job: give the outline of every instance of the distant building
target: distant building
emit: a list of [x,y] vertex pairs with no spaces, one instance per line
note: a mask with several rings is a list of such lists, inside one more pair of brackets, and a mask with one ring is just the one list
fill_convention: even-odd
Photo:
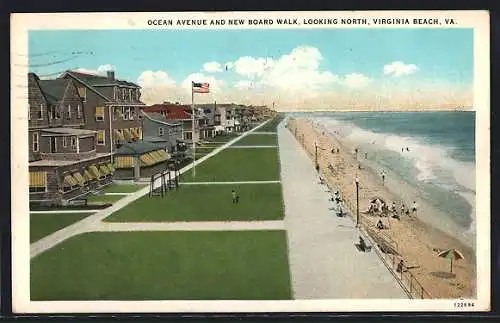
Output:
[[171,153],[175,152],[177,144],[183,140],[183,126],[181,122],[168,120],[163,113],[140,111],[143,116],[142,120],[143,140],[146,141],[161,145],[163,147]]
[[29,151],[29,195],[31,203],[44,204],[64,204],[76,198],[85,196],[91,191],[110,183],[114,169],[111,163],[111,154],[97,152],[97,131],[85,129],[86,121],[83,103],[78,91],[77,83],[70,79],[41,80],[33,73],[28,73],[28,111]]
[[[155,104],[144,108],[143,111],[147,113],[157,113],[163,115],[169,122],[182,124],[183,134],[183,139],[191,143],[193,139],[192,128],[192,112],[191,106],[185,105],[166,103],[161,104]],[[195,126],[196,130],[194,136],[194,141],[198,142],[203,139],[209,137],[213,137],[215,134],[214,126],[210,126],[210,118],[206,115],[202,109],[197,109],[195,116]]]

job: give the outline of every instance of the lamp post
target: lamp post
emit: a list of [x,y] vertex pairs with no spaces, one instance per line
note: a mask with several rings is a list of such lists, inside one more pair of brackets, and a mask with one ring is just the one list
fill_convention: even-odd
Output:
[[359,227],[359,178],[357,175],[355,179],[356,189],[356,227]]

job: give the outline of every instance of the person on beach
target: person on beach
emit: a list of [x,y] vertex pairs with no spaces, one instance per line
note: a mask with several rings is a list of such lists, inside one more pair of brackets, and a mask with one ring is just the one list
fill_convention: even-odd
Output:
[[397,266],[397,272],[401,273],[402,271],[403,273],[405,265],[403,259],[401,259]]
[[401,205],[401,216],[405,214],[405,210],[406,208],[403,202]]
[[232,193],[232,203],[234,204],[238,204],[239,200],[239,197],[236,191],[233,188]]
[[411,211],[412,215],[416,215],[417,209],[417,204],[414,200],[411,208]]
[[365,157],[365,159],[367,159],[367,155],[368,155],[365,151],[365,155],[364,153]]
[[336,152],[339,153],[339,148],[338,149],[337,147]]
[[380,230],[384,229],[384,226],[381,220],[380,219],[377,223],[376,227],[378,227],[376,228]]
[[396,203],[394,202],[393,201],[390,209],[391,212],[395,213],[397,211],[396,208]]
[[386,175],[384,170],[382,170],[381,174],[382,180],[382,184],[385,185],[385,179]]

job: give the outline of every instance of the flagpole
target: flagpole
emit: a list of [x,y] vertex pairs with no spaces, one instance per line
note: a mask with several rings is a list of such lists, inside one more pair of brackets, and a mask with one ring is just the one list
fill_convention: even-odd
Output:
[[194,81],[192,81],[192,126],[192,132],[193,158],[193,177],[197,176],[196,175],[195,165],[196,159],[195,137],[195,118],[194,113],[195,115],[194,102]]

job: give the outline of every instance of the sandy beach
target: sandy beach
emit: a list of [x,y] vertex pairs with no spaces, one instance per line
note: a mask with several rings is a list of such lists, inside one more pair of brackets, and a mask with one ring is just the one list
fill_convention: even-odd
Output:
[[[381,176],[370,168],[363,164],[363,151],[358,151],[358,161],[355,157],[354,147],[349,147],[336,136],[329,133],[309,120],[290,118],[287,125],[289,130],[301,144],[313,161],[316,159],[315,144],[322,149],[317,149],[317,161],[321,175],[332,190],[339,190],[352,215],[356,217],[356,194],[355,177],[359,177],[359,207],[362,226],[372,235],[376,235],[397,245],[398,259],[403,259],[408,269],[432,298],[450,299],[463,298],[475,298],[476,275],[475,254],[472,248],[453,236],[438,229],[427,221],[419,220],[420,214],[425,214],[426,218],[438,217],[439,213],[408,192],[398,188],[397,180],[392,178],[389,171],[384,186]],[[401,216],[400,220],[389,217],[373,216],[362,212],[368,210],[372,198],[381,198],[390,206],[394,200],[399,213],[402,200],[408,208],[413,201],[417,200],[418,208],[416,216]],[[437,251],[454,248],[463,253],[465,259],[453,261],[453,274],[450,273],[450,260],[437,256]],[[379,230],[375,226],[380,219],[387,229]]]

